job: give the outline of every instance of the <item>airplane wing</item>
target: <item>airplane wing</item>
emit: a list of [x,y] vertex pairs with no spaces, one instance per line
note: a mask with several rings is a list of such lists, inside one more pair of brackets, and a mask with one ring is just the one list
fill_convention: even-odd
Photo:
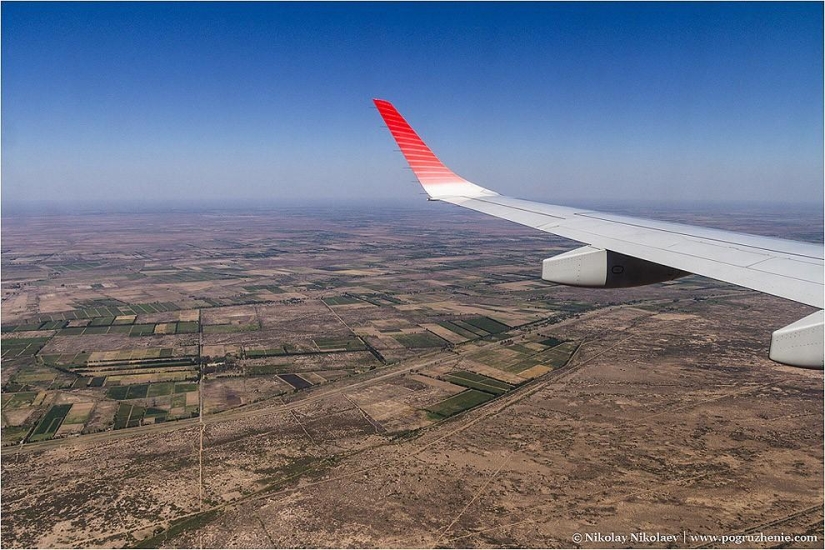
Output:
[[542,266],[542,278],[549,281],[578,286],[613,288],[635,286],[670,280],[689,273],[697,274],[759,291],[818,308],[817,312],[773,333],[770,356],[772,360],[796,366],[822,368],[825,344],[823,336],[823,245],[792,241],[674,223],[656,221],[541,203],[507,197],[461,178],[444,165],[389,102],[375,98],[374,103],[417,178],[431,199],[450,203],[584,243],[588,246],[545,260]]

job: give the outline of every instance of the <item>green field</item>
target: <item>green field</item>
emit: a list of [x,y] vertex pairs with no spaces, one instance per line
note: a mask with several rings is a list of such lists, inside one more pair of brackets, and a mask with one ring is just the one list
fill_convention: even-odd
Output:
[[166,396],[175,393],[184,393],[198,390],[198,384],[187,382],[160,382],[158,383],[153,383],[135,384],[109,387],[106,394],[108,398],[117,400],[140,399],[140,398]]
[[72,389],[76,389],[80,388],[80,389],[88,387],[89,383],[91,382],[91,378],[89,377],[79,377],[72,385]]
[[568,341],[561,344],[538,353],[525,354],[518,360],[499,368],[512,373],[519,373],[532,367],[538,365],[544,365],[555,369],[566,365],[570,358],[579,345],[573,341]]
[[437,324],[465,338],[470,339],[474,339],[480,337],[477,334],[459,326],[452,322],[448,321],[442,321]]
[[56,330],[64,328],[68,323],[68,321],[62,320],[56,321],[47,321],[43,323],[39,328],[39,330]]
[[496,334],[507,331],[511,327],[487,317],[474,317],[476,318],[464,319],[468,324],[481,329],[491,334]]
[[132,404],[121,403],[115,416],[113,429],[119,429],[138,426],[140,423],[146,411],[143,407],[130,405]]
[[61,405],[53,405],[41,420],[27,440],[31,442],[46,440],[52,438],[62,423],[72,406],[71,404],[65,404]]
[[[79,319],[113,318],[120,316],[128,316],[146,313],[152,313],[174,311],[181,309],[178,305],[172,302],[128,305],[117,300],[107,299],[87,301],[81,304],[82,308],[59,313],[43,314],[28,320],[26,325],[6,326],[1,327],[3,332],[27,330],[37,330],[43,323],[57,321],[62,322]],[[133,320],[116,322],[115,324],[129,323]],[[130,278],[134,278],[135,274],[130,274]]]
[[266,291],[277,294],[285,292],[279,287],[274,285],[251,285],[242,287],[249,292]]
[[163,382],[159,383],[152,383],[149,387],[147,393],[147,397],[154,397],[170,395],[174,392],[175,385],[174,382]]
[[[137,329],[132,333],[133,324],[91,324],[84,327],[70,327],[60,329],[58,334],[61,336],[104,334],[129,334],[138,336],[143,335],[142,332],[146,330],[146,327],[154,327],[154,325],[136,325]],[[92,321],[99,321],[103,323],[111,319],[97,318]]]
[[490,333],[476,326],[471,324],[464,320],[457,319],[453,321],[453,324],[473,334],[474,338],[488,336]]
[[196,321],[189,322],[178,322],[176,329],[176,334],[195,333],[199,332],[199,323]]
[[155,328],[155,324],[141,324],[137,325],[125,325],[130,328],[129,336],[146,336],[153,335]]
[[31,365],[17,372],[12,379],[13,382],[21,386],[25,386],[29,384],[33,384],[39,386],[50,385],[56,377],[58,373],[52,369],[35,365]]
[[18,332],[27,331],[32,331],[39,330],[41,325],[40,322],[36,324],[12,325],[8,325],[2,326],[2,333]]
[[114,386],[108,388],[106,395],[109,398],[119,400],[125,400],[128,392],[128,386]]
[[94,318],[90,321],[89,326],[107,326],[111,325],[114,321],[116,317],[101,317],[97,318]]
[[443,376],[444,379],[455,384],[463,386],[468,388],[480,390],[498,396],[512,389],[514,386],[496,379],[471,372],[465,371],[456,371]]
[[249,365],[245,370],[247,375],[258,375],[277,374],[293,372],[295,368],[291,365]]
[[88,419],[91,413],[91,410],[83,411],[83,408],[75,408],[66,415],[64,422],[66,424],[84,424]]
[[271,356],[283,356],[288,354],[284,347],[279,348],[259,349],[246,349],[244,353],[249,358],[257,358]]
[[3,409],[14,409],[23,408],[31,405],[37,396],[39,392],[19,392],[15,393],[2,393],[2,405]]
[[565,340],[555,339],[557,338],[552,337],[548,337],[547,339],[539,341],[538,343],[548,347],[554,347],[565,342]]
[[360,296],[361,299],[370,303],[374,305],[383,306],[390,304],[393,305],[397,305],[402,304],[402,301],[392,296],[385,293],[375,293],[371,294]]
[[351,304],[362,303],[362,301],[356,298],[349,296],[339,296],[337,297],[333,297],[323,298],[322,301],[326,304],[331,306],[340,305],[346,305]]
[[407,348],[439,348],[448,345],[447,341],[432,333],[433,332],[425,331],[427,332],[408,334],[400,334],[392,337]]
[[134,384],[129,386],[128,387],[128,391],[126,397],[128,399],[145,398],[147,395],[149,387],[149,384]]
[[145,410],[144,417],[148,418],[153,417],[157,419],[164,418],[168,415],[168,411],[163,409],[150,407]]
[[91,353],[83,353],[76,353],[39,355],[45,365],[68,368],[84,366]]
[[348,336],[347,337],[333,338],[316,338],[313,340],[316,345],[321,351],[336,350],[359,351],[366,349],[366,347],[360,339],[354,337]]
[[542,358],[542,363],[551,366],[555,368],[563,366],[567,363],[572,355],[578,347],[578,343],[570,341],[572,342],[566,342],[554,348],[545,351],[539,354]]
[[494,398],[493,394],[473,389],[469,389],[465,391],[436,404],[424,409],[441,418],[445,418],[456,414],[486,402]]
[[49,338],[6,338],[2,340],[2,358],[7,359],[17,357],[31,357],[37,354],[42,347],[48,342]]
[[6,426],[2,428],[2,446],[17,444],[24,439],[30,428],[26,426]]

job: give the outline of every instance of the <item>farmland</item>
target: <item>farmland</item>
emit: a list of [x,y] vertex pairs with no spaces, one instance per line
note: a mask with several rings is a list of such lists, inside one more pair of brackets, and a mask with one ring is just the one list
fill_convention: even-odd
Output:
[[[502,258],[464,257],[439,246],[428,253],[425,246],[401,245],[400,253],[425,266],[428,278],[421,278],[415,264],[401,270],[384,265],[387,252],[399,253],[395,234],[355,261],[339,246],[330,263],[325,230],[296,230],[267,219],[270,235],[280,243],[276,256],[260,237],[242,242],[204,241],[197,252],[176,237],[192,230],[197,217],[187,219],[175,230],[156,229],[137,238],[138,229],[105,218],[97,219],[107,238],[83,233],[83,244],[73,247],[59,246],[59,236],[85,230],[82,219],[67,217],[35,234],[15,235],[14,224],[6,230],[22,248],[4,252],[4,299],[9,303],[36,302],[39,306],[3,314],[4,399],[16,413],[4,416],[4,426],[10,429],[5,444],[38,441],[194,417],[203,405],[210,413],[289,394],[392,365],[423,353],[449,349],[504,338],[510,330],[565,315],[565,306],[551,309],[531,302],[538,289],[490,291],[489,284],[462,270],[466,267],[488,269],[491,283],[507,285],[522,280],[529,261],[511,254],[512,265],[502,268]],[[41,429],[40,419],[54,404],[81,397],[93,408],[70,430]],[[500,387],[470,382],[465,373],[462,387],[500,394]],[[573,351],[569,350],[547,360],[547,369],[562,367]],[[130,220],[144,227],[159,227],[148,214]],[[237,221],[230,217],[216,219],[229,232]],[[509,365],[499,371],[502,377],[520,373]],[[488,380],[502,364],[486,364]],[[235,384],[237,378],[257,380],[257,384]],[[40,249],[38,256],[24,252],[25,246]],[[43,393],[37,402],[21,397]],[[153,415],[136,414],[149,409],[163,411]],[[423,402],[416,409],[423,414],[430,409]],[[378,233],[391,227],[381,220]],[[536,357],[528,365],[537,366],[544,359]],[[43,278],[29,278],[35,268]]]
[[[435,211],[304,210],[4,217],[2,350],[3,540],[4,547],[243,546],[569,546],[568,535],[582,522],[619,530],[639,519],[657,530],[708,526],[728,533],[787,518],[784,529],[821,521],[822,377],[770,363],[765,355],[766,329],[803,316],[797,305],[695,277],[638,289],[596,291],[555,286],[536,280],[541,260],[572,245],[513,225],[437,207]],[[768,217],[738,218],[725,213],[724,223],[763,227]],[[789,235],[810,230],[810,218],[781,227]]]

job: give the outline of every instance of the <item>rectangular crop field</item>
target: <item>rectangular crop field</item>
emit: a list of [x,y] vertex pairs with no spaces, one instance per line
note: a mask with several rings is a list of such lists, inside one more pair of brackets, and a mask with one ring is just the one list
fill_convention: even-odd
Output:
[[565,342],[565,340],[555,339],[557,338],[552,337],[548,337],[548,338],[539,342],[541,344],[548,347],[554,347]]
[[140,324],[138,325],[131,325],[130,328],[129,336],[148,336],[154,334],[155,324]]
[[95,403],[89,402],[74,403],[70,411],[66,416],[64,420],[64,424],[83,424],[88,420]]
[[400,334],[392,337],[407,348],[439,348],[450,344],[445,340],[431,332],[427,331],[426,332],[407,334]]
[[444,321],[437,323],[441,326],[467,339],[475,339],[479,337],[479,335],[466,329],[459,326],[452,322],[448,321]]
[[2,340],[2,358],[27,357],[33,357],[45,345],[49,338],[8,338]]
[[363,302],[357,298],[349,296],[341,296],[337,297],[333,297],[323,298],[322,301],[329,306],[355,304]]
[[115,318],[112,324],[115,325],[129,325],[134,323],[137,315],[120,315]]
[[145,398],[147,395],[149,384],[136,384],[128,386],[128,391],[125,399]]
[[92,326],[108,326],[112,324],[116,317],[98,317],[92,319],[89,325]]
[[113,386],[108,388],[106,396],[111,399],[122,400],[126,399],[126,396],[128,392],[129,386]]
[[271,356],[283,356],[288,355],[287,351],[282,347],[278,348],[262,349],[246,349],[244,353],[246,357],[251,358],[257,358]]
[[29,428],[25,426],[6,426],[2,428],[2,445],[5,446],[19,443],[25,437],[28,432]]
[[578,346],[577,342],[572,341],[568,341],[538,354],[532,357],[535,359],[539,359],[542,364],[555,368],[564,366],[576,350]]
[[285,292],[279,287],[275,285],[251,285],[242,287],[249,292],[267,291],[271,293],[278,294]]
[[14,409],[28,407],[36,398],[39,392],[19,392],[15,393],[2,393],[2,405],[3,409]]
[[353,351],[362,351],[366,348],[362,341],[354,337],[346,336],[347,337],[333,338],[316,338],[313,340],[318,348],[322,351],[340,350]]
[[476,317],[464,320],[469,324],[481,329],[491,334],[496,334],[507,331],[511,327],[487,317]]
[[486,402],[494,398],[493,394],[473,389],[469,389],[438,403],[424,409],[439,417],[445,418],[456,414]]
[[47,321],[42,324],[39,328],[39,330],[58,330],[64,328],[68,323],[68,321],[62,320],[55,321]]
[[114,429],[120,429],[130,427],[134,427],[139,425],[146,411],[143,407],[136,406],[130,405],[132,404],[121,403],[115,416],[114,425]]
[[199,323],[197,322],[180,321],[177,324],[176,334],[197,333],[199,330]]
[[52,438],[59,428],[72,406],[72,404],[53,405],[42,419],[29,437],[29,442],[40,441]]
[[475,373],[466,371],[456,371],[443,376],[444,379],[455,384],[493,394],[497,396],[509,391],[513,386],[502,381]]
[[453,324],[463,329],[472,333],[477,337],[481,337],[488,336],[490,333],[476,326],[471,324],[464,320],[458,319],[452,321]]
[[204,325],[203,330],[205,334],[211,334],[232,333],[253,331],[260,330],[259,324],[255,323],[253,324],[228,324],[208,325]]
[[175,384],[172,382],[162,382],[160,383],[156,383],[150,384],[149,388],[147,392],[147,397],[154,397],[171,395],[174,391]]
[[295,388],[300,390],[301,389],[307,388],[312,386],[312,384],[303,378],[295,374],[282,374],[278,376],[283,380]]

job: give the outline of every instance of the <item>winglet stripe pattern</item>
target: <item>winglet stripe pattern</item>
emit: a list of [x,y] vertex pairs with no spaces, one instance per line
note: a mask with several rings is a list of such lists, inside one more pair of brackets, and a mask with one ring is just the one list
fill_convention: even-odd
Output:
[[390,102],[375,98],[374,102],[380,114],[420,183],[426,188],[431,185],[437,185],[447,183],[461,183],[467,181],[457,175],[444,165],[398,112]]

